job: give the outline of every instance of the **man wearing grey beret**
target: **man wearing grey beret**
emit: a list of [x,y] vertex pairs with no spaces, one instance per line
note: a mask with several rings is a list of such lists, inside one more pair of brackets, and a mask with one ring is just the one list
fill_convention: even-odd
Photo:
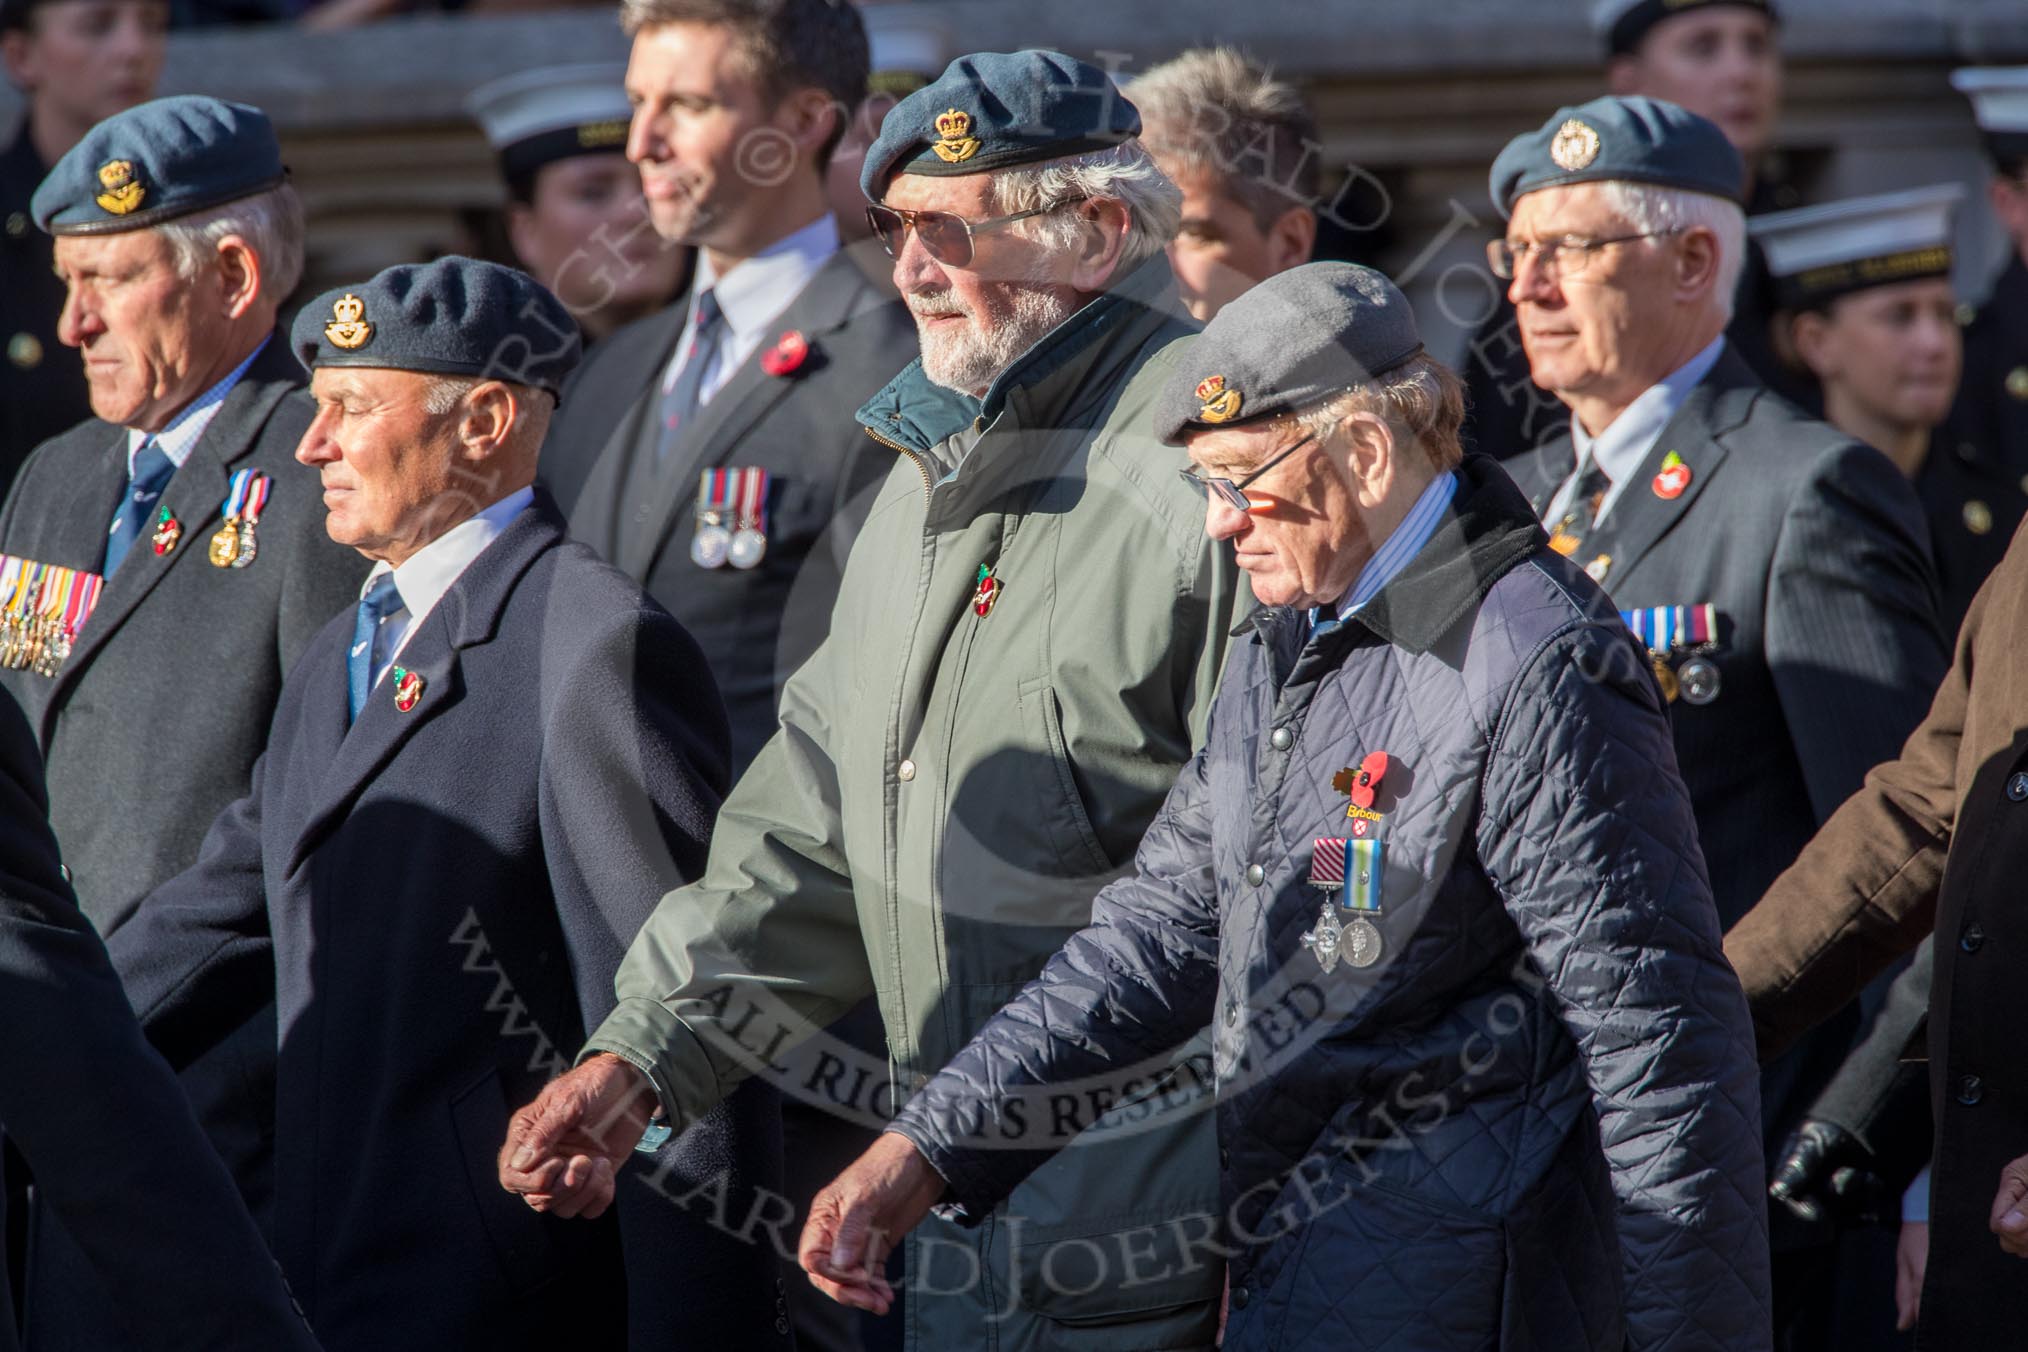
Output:
[[1769,1347],[1766,1250],[1752,1035],[1743,996],[1727,965],[1660,694],[1612,605],[1576,564],[1551,550],[1526,501],[1490,459],[1460,460],[1461,382],[1424,352],[1402,293],[1373,270],[1326,262],[1274,276],[1223,309],[1169,377],[1154,409],[1157,435],[1187,446],[1209,536],[1232,542],[1260,605],[1229,654],[1207,744],[1185,769],[1141,844],[1132,874],[1099,893],[1087,926],[907,1104],[889,1132],[821,1197],[802,1246],[806,1267],[842,1301],[879,1306],[887,1295],[867,1258],[931,1207],[976,1223],[1048,1156],[1049,1143],[1011,1128],[1069,1087],[1129,1080],[1160,1050],[1213,1028],[1232,1349],[1538,1347],[1567,1351]]
[[[282,1032],[275,1078],[275,1254],[325,1349],[697,1346],[779,1347],[776,1257],[651,1192],[643,1169],[626,1171],[617,1216],[593,1227],[540,1217],[493,1185],[492,1152],[512,1106],[532,1093],[612,1004],[612,973],[661,891],[695,875],[727,776],[727,722],[697,644],[637,586],[565,536],[560,510],[533,479],[558,391],[580,356],[578,330],[564,306],[523,272],[457,257],[388,271],[309,301],[290,333],[318,409],[296,455],[321,475],[326,531],[374,564],[356,601],[321,629],[291,672],[249,792],[217,817],[196,866],[158,887],[108,945],[145,1029],[174,1062],[272,990]],[[735,1197],[779,1172],[775,1103],[759,1086],[662,1150],[655,1179],[671,1195],[718,1181]]]

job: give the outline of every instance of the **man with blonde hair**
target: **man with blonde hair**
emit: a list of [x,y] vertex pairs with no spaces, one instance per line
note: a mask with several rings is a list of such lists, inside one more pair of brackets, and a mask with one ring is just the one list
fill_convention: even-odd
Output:
[[1316,240],[1321,148],[1313,119],[1297,89],[1232,47],[1191,50],[1138,76],[1124,91],[1143,116],[1143,142],[1183,195],[1183,220],[1169,252],[1181,292],[1194,317],[1207,322],[1220,308],[1259,281],[1308,261]]
[[[1175,473],[1183,461],[1144,430],[1147,410],[1186,339],[1164,250],[1177,225],[1178,195],[1138,142],[1139,118],[1101,70],[1052,52],[967,55],[889,113],[861,171],[872,219],[920,331],[922,354],[861,409],[860,422],[896,459],[847,562],[827,642],[788,682],[779,729],[727,799],[702,881],[669,894],[628,953],[615,1012],[591,1035],[579,1065],[517,1116],[500,1156],[502,1184],[544,1210],[592,1214],[606,1206],[612,1172],[657,1113],[679,1130],[788,1046],[874,994],[886,1026],[886,1059],[838,1057],[831,1085],[874,1085],[838,1108],[876,1126],[1088,918],[1097,885],[1121,869],[1202,734],[1236,601],[1231,554],[1201,535],[1201,507]],[[1065,1099],[1031,1125],[1066,1138],[1092,1118],[1160,1121],[1069,1149],[1009,1199],[991,1228],[938,1227],[911,1240],[907,1308],[910,1347],[1042,1349],[1101,1335],[1138,1347],[1209,1347],[1215,1336],[1222,1268],[1201,1250],[1219,1209],[1210,1122],[1184,1080],[1209,1074],[1187,1055],[1161,1059],[1133,1096]]]
[[[1740,155],[1714,123],[1670,103],[1610,96],[1558,112],[1539,130],[1514,139],[1492,167],[1492,195],[1512,216],[1489,261],[1509,283],[1534,381],[1571,409],[1569,432],[1510,464],[1560,549],[1604,585],[1645,647],[1670,710],[1677,760],[1689,785],[1721,920],[1734,924],[1874,765],[1894,757],[1948,667],[1926,525],[1907,478],[1882,453],[1806,416],[1770,392],[1740,358],[1726,332],[1745,236]],[[1769,1157],[1843,1058],[1854,1023],[1839,1020],[1768,1068],[1762,1092]],[[1784,1326],[1830,1267],[1832,1231],[1782,1212],[1772,1227],[1777,1320]]]

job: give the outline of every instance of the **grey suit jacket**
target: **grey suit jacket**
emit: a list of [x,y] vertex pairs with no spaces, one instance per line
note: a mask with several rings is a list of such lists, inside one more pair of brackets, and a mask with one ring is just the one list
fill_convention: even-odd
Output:
[[[158,557],[144,534],[106,587],[73,652],[53,679],[22,670],[0,673],[31,719],[46,761],[53,823],[84,910],[103,933],[116,929],[153,886],[189,866],[213,817],[244,792],[286,672],[311,637],[334,613],[354,602],[369,563],[326,536],[318,473],[297,463],[293,453],[312,415],[299,366],[277,334],[235,386],[161,497],[184,528],[174,550]],[[94,418],[41,446],[26,463],[0,514],[0,552],[95,571],[101,563],[107,529],[127,482],[126,431]],[[259,554],[245,569],[213,567],[205,555],[235,470],[251,467],[272,476],[271,493],[257,530]]]
[[[774,733],[781,686],[826,634],[843,562],[877,484],[893,465],[896,453],[868,436],[855,419],[856,410],[917,354],[915,327],[904,306],[841,252],[830,259],[772,327],[775,333],[799,330],[811,345],[808,359],[792,375],[768,375],[760,360],[773,344],[766,340],[696,418],[655,501],[625,501],[629,469],[658,402],[659,380],[683,327],[688,303],[675,305],[606,339],[573,378],[543,451],[544,477],[569,516],[571,533],[638,582],[697,638],[719,686],[730,718],[735,775]],[[772,476],[768,550],[760,567],[702,569],[690,559],[698,472],[712,467],[765,467]],[[622,517],[645,512],[655,531],[622,530]],[[638,538],[647,544],[626,553],[622,541]]]
[[[1939,601],[1923,513],[1910,485],[1886,457],[1806,415],[1767,390],[1730,348],[1661,433],[1640,472],[1580,550],[1620,609],[1711,604],[1718,610],[1718,695],[1702,705],[1679,698],[1670,705],[1676,755],[1691,796],[1720,917],[1728,928],[1750,908],[1872,766],[1893,758],[1926,709],[1950,661],[1937,621]],[[1776,1066],[1762,1089],[1769,1151],[1841,1061],[1856,1019],[1850,1019]],[[1567,433],[1507,465],[1540,514],[1575,466],[1575,454]],[[1680,496],[1665,498],[1652,482],[1673,450],[1692,475]]]

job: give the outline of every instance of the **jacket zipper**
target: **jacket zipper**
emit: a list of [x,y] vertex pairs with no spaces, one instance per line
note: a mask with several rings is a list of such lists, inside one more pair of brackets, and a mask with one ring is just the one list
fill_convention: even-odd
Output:
[[870,427],[865,427],[862,423],[862,429],[876,442],[910,458],[923,478],[926,507],[932,495],[934,485],[927,465],[920,454],[885,437]]

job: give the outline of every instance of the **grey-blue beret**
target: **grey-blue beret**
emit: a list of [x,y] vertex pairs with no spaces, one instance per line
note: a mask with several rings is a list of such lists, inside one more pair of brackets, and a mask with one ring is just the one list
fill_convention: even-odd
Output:
[[1503,214],[1511,215],[1516,199],[1538,189],[1595,181],[1624,181],[1676,188],[1742,202],[1746,180],[1744,160],[1716,124],[1673,103],[1642,97],[1607,96],[1557,111],[1541,128],[1514,138],[1495,159],[1490,176],[1490,195]]
[[1598,0],[1593,9],[1593,25],[1605,41],[1609,55],[1634,54],[1650,31],[1662,22],[1682,15],[1722,6],[1754,10],[1776,23],[1779,18],[1769,0]]
[[176,96],[143,103],[99,122],[57,162],[32,195],[30,212],[38,228],[55,235],[105,234],[139,229],[274,188],[287,180],[279,145],[270,120],[256,107],[203,96]]
[[1117,145],[1141,134],[1140,115],[1103,70],[1054,51],[1026,50],[1012,53],[976,53],[955,59],[938,79],[909,95],[887,113],[879,135],[864,157],[860,186],[869,200],[880,200],[892,175],[899,172],[938,176],[965,175],[1081,154]]
[[574,319],[559,300],[525,273],[499,264],[449,255],[426,264],[392,266],[362,285],[333,289],[307,304],[292,324],[292,349],[307,369],[344,366],[393,369],[506,381],[558,393],[582,355],[581,339]]
[[1342,262],[1314,262],[1271,276],[1222,308],[1184,353],[1177,372],[1156,398],[1155,432],[1162,441],[1179,445],[1187,433],[1303,411],[1400,366],[1424,351],[1412,309],[1396,284],[1374,269]]

